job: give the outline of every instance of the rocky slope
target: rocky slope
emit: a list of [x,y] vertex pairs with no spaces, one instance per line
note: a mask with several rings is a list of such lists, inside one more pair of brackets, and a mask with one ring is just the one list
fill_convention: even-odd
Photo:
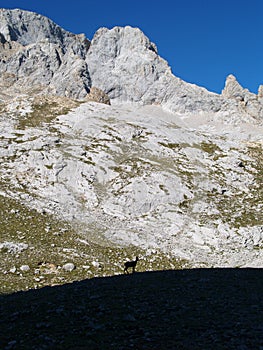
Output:
[[[1,258],[5,263],[0,272],[5,280],[16,274],[21,288],[44,285],[36,274],[44,275],[47,284],[67,280],[63,266],[69,261],[74,264],[74,278],[104,274],[121,273],[124,259],[140,254],[143,269],[167,268],[185,266],[263,266],[262,191],[262,133],[262,86],[256,95],[241,87],[233,76],[228,77],[222,95],[211,93],[204,89],[184,82],[172,74],[167,62],[158,56],[156,47],[140,30],[129,27],[98,30],[90,43],[83,35],[75,35],[67,32],[45,17],[24,11],[1,9],[0,46],[1,95],[0,114],[1,203],[2,221],[0,247]],[[43,270],[50,270],[52,264],[56,278],[49,280]],[[28,264],[31,272],[19,270]],[[87,274],[87,266],[93,271]],[[91,100],[106,103],[86,102]]]

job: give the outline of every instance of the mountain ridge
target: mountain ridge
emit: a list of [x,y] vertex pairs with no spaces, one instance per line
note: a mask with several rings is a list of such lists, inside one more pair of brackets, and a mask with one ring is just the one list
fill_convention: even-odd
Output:
[[[48,93],[77,98],[83,98],[89,93],[91,86],[98,88],[108,95],[112,101],[137,103],[145,105],[150,104],[159,104],[164,108],[174,113],[181,113],[198,111],[211,112],[236,113],[262,117],[262,99],[257,95],[247,92],[245,103],[229,92],[234,89],[230,87],[229,79],[226,80],[226,87],[222,95],[216,94],[196,85],[187,83],[173,75],[167,62],[158,55],[157,48],[143,33],[140,29],[128,26],[124,27],[115,27],[111,29],[103,28],[98,29],[90,42],[83,33],[77,35],[66,31],[46,17],[35,13],[21,10],[0,10],[2,27],[0,28],[2,52],[9,51],[7,59],[0,62],[0,68],[2,72],[2,84],[20,87],[26,82],[41,89],[44,93]],[[33,67],[38,67],[37,72]]]

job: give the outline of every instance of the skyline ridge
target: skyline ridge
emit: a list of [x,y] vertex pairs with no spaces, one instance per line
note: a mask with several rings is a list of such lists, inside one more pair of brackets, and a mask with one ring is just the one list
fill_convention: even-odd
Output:
[[245,1],[239,1],[238,6],[234,3],[230,3],[225,0],[220,2],[220,5],[206,1],[196,2],[192,0],[181,3],[177,1],[164,0],[161,7],[146,1],[142,2],[137,0],[124,5],[119,0],[113,0],[110,5],[105,1],[90,4],[83,1],[78,1],[78,7],[71,3],[45,1],[45,4],[22,0],[1,1],[0,7],[11,8],[15,7],[32,11],[45,15],[67,30],[76,33],[84,33],[90,40],[98,28],[130,25],[134,27],[138,27],[157,45],[160,56],[166,59],[175,75],[188,82],[204,87],[210,91],[219,93],[223,90],[226,78],[229,74],[233,74],[244,88],[248,88],[252,93],[257,93],[259,85],[263,84],[263,67],[261,63],[263,59],[263,50],[260,44],[261,22],[261,14],[263,10],[263,3],[258,0],[251,1],[249,7]]

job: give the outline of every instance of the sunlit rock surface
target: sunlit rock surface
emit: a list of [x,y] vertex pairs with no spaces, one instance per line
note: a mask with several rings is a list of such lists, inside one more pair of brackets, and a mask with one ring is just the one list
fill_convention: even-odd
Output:
[[[98,30],[90,43],[84,36],[68,33],[43,16],[19,10],[0,10],[0,87],[0,123],[1,197],[12,198],[44,215],[53,215],[71,224],[85,242],[91,239],[121,247],[132,245],[148,250],[160,250],[167,255],[187,260],[194,266],[262,266],[263,231],[262,226],[262,86],[256,95],[241,87],[233,75],[227,78],[226,85],[221,95],[209,92],[205,89],[185,82],[173,75],[166,61],[159,57],[156,46],[138,29],[129,27]],[[103,103],[87,102],[89,97]],[[2,249],[8,249],[5,242],[0,242]]]

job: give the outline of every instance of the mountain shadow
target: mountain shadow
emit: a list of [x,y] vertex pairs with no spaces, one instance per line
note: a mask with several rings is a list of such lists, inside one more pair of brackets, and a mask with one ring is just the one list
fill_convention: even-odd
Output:
[[91,279],[60,286],[50,287],[0,296],[0,349],[99,349],[140,349],[152,350],[183,349],[263,349],[263,269],[226,269],[202,269],[150,272]]

